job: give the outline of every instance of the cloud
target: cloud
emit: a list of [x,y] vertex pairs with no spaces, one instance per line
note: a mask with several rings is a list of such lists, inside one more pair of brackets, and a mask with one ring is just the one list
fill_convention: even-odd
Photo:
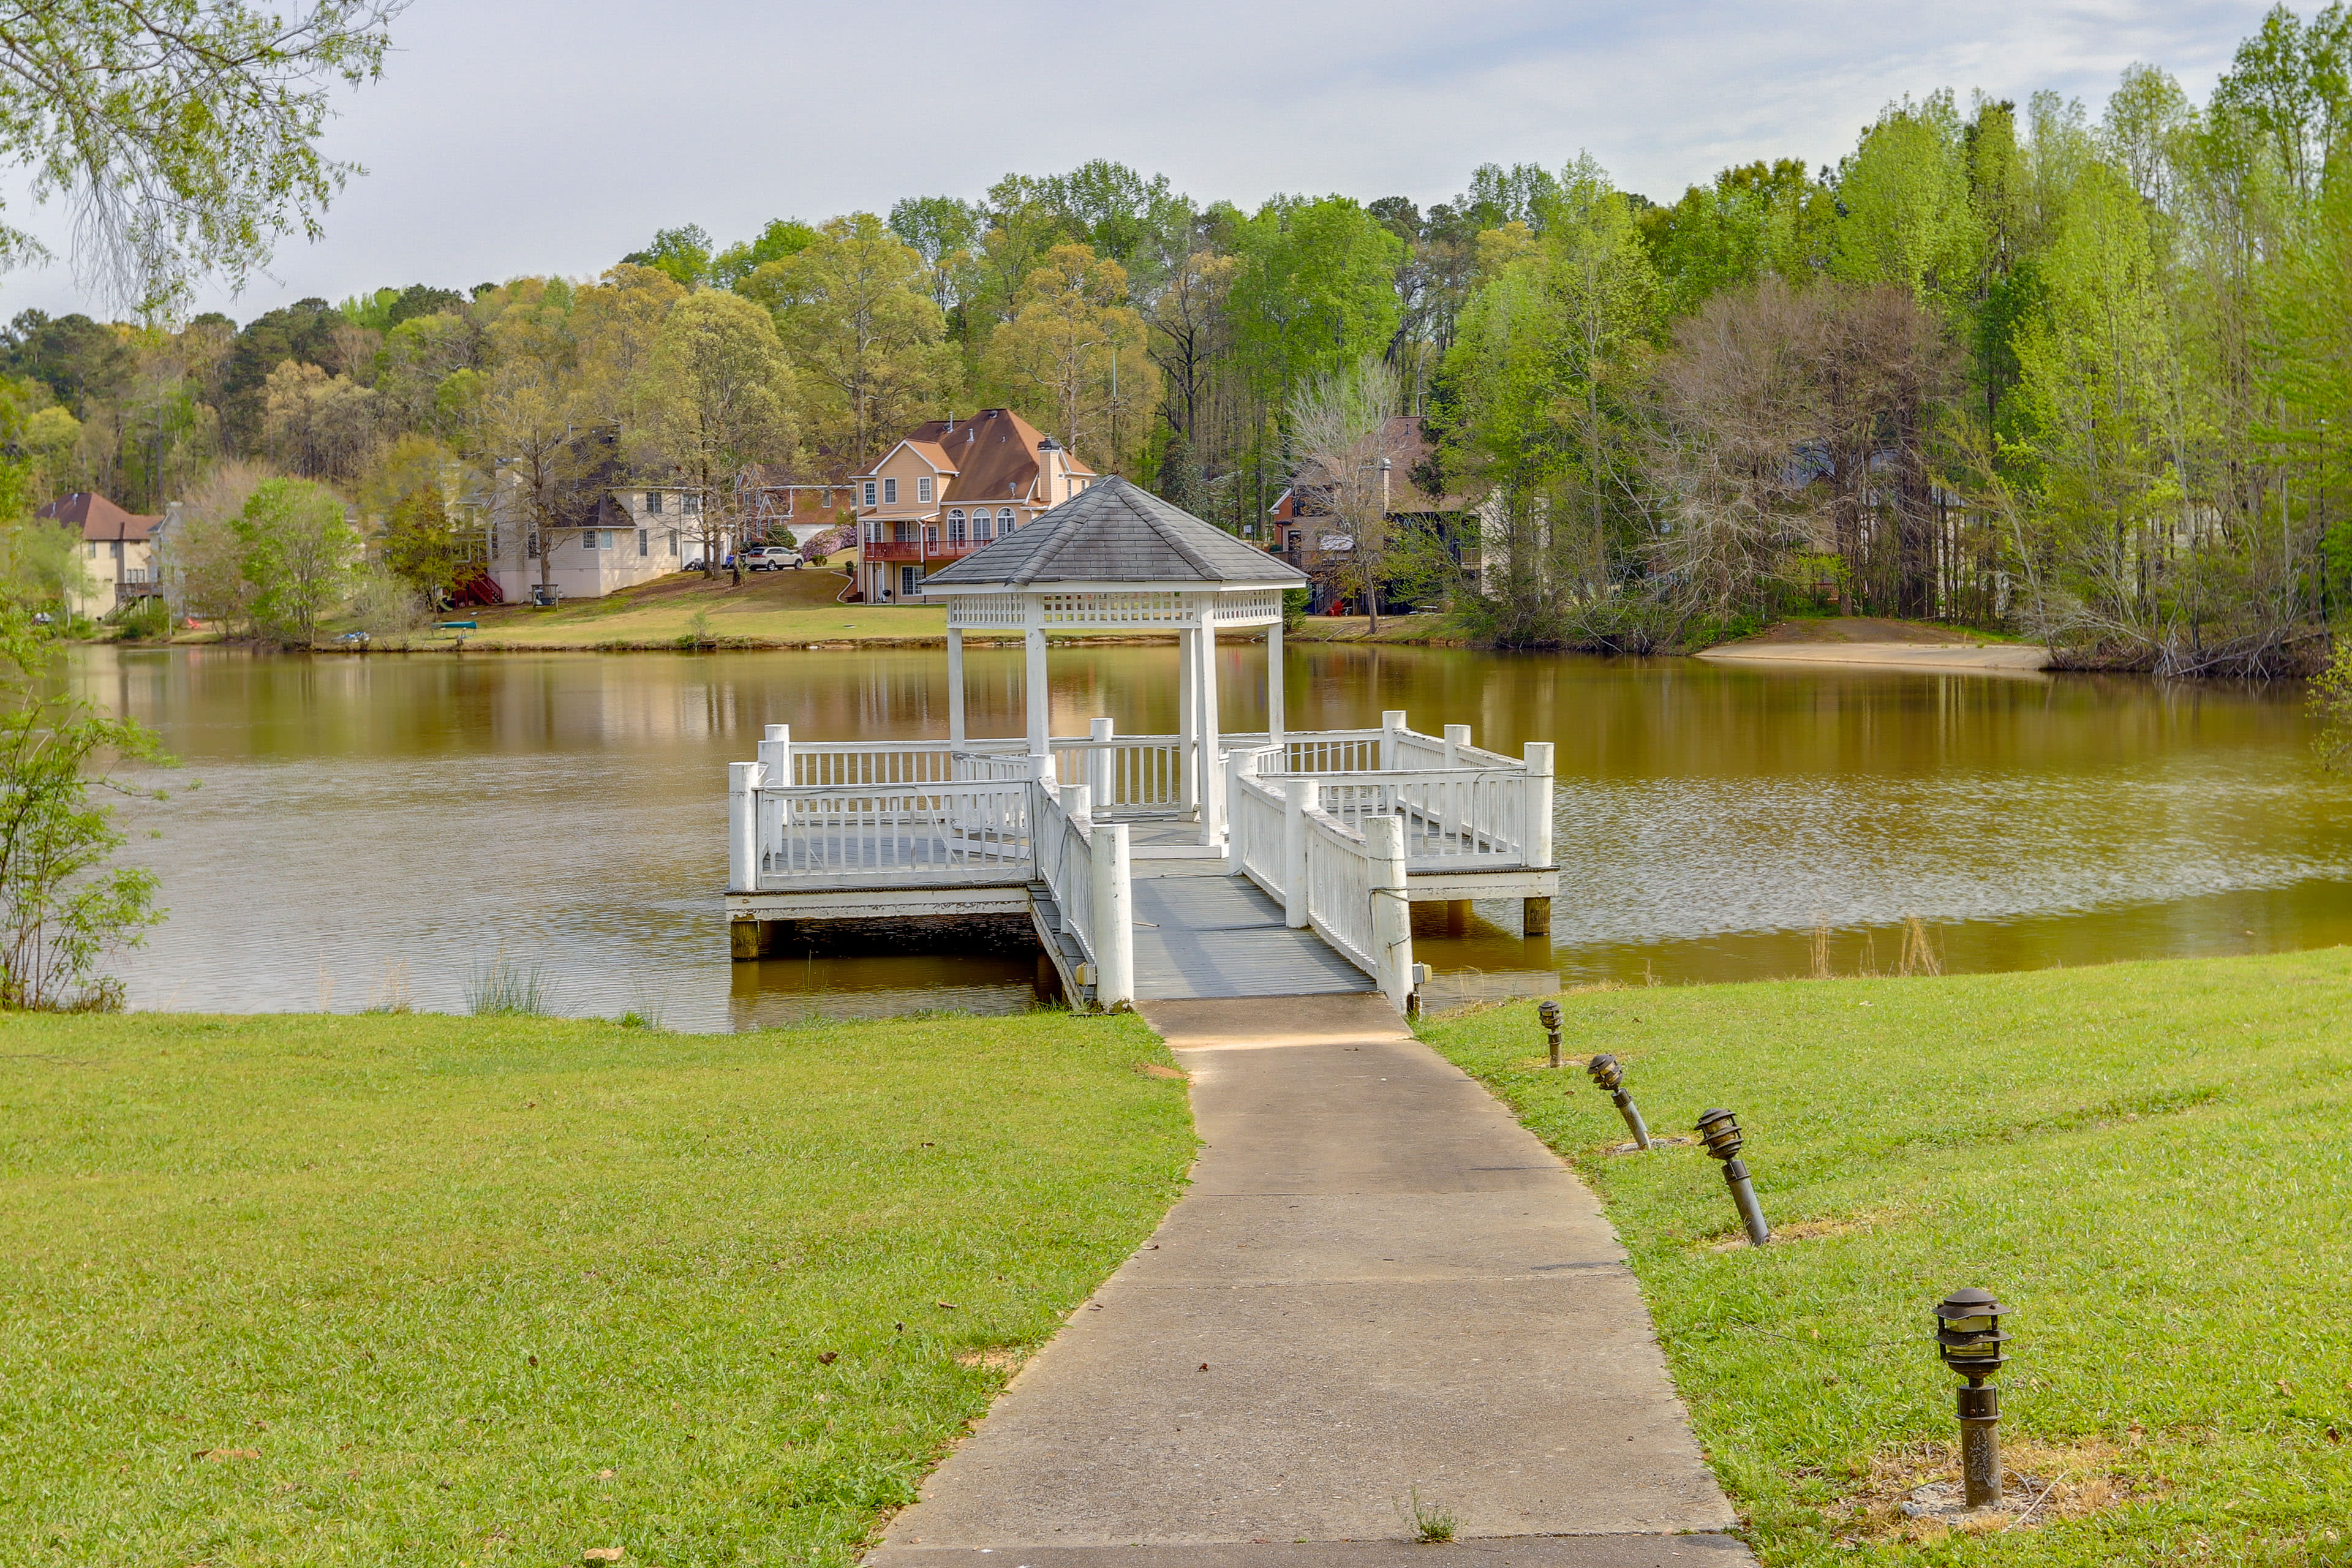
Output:
[[[1043,0],[994,7],[673,0],[660,7],[608,0],[507,0],[488,5],[424,0],[399,21],[386,80],[342,100],[330,150],[368,166],[331,211],[322,242],[290,244],[240,300],[215,289],[203,303],[245,317],[291,300],[421,280],[460,287],[533,270],[593,275],[667,225],[698,221],[725,242],[779,215],[818,217],[928,193],[974,196],[1009,170],[1046,174],[1104,156],[1169,174],[1181,190],[1250,205],[1279,191],[1444,200],[1483,162],[1559,163],[1589,150],[1627,187],[1666,200],[1727,163],[1781,155],[1832,163],[1887,101],[1947,88],[2020,100],[2044,89],[2098,106],[2125,64],[2150,60],[2200,96],[2265,9],[2259,4],[1991,0],[1968,5],[1890,5],[1850,0],[1764,5],[1681,0],[1639,5],[1498,0],[1186,0],[1115,5]],[[58,268],[0,279],[0,310],[90,308]],[[33,215],[36,232],[61,232],[55,212]]]

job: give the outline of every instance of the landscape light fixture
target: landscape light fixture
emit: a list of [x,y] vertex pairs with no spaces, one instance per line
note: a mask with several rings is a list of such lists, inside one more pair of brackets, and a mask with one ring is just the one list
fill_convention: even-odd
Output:
[[1769,1242],[1770,1233],[1755,1194],[1747,1168],[1738,1157],[1744,1138],[1732,1111],[1718,1108],[1702,1111],[1696,1127],[1708,1154],[1723,1163],[1723,1172],[1752,1245],[1760,1247]]
[[1603,1053],[1593,1057],[1587,1063],[1587,1072],[1597,1086],[1611,1094],[1638,1148],[1646,1152],[1654,1146],[1642,1115],[1624,1089],[1622,1064],[1611,1054]]
[[1562,1066],[1561,1045],[1561,1016],[1558,1002],[1546,999],[1538,1006],[1538,1018],[1548,1036],[1549,1068],[1557,1070]]
[[1986,1383],[2005,1363],[2003,1345],[2009,1337],[1999,1326],[2005,1309],[1990,1291],[1973,1288],[1957,1290],[1934,1309],[1937,1351],[1945,1364],[1968,1380],[1957,1392],[1961,1436],[1961,1461],[1966,1507],[1974,1510],[1998,1505],[2001,1497],[2001,1475],[1998,1438],[1998,1388]]

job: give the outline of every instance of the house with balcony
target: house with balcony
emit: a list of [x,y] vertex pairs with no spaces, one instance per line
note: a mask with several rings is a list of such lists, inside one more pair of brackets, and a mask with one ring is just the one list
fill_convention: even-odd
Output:
[[969,418],[926,422],[903,437],[869,470],[853,477],[858,538],[855,579],[859,596],[870,603],[921,604],[920,585],[928,575],[1021,528],[1044,512],[1081,493],[1098,477],[1075,455],[1008,408],[985,409]]
[[103,495],[93,492],[76,492],[41,506],[35,515],[71,530],[79,536],[81,563],[90,586],[75,595],[74,614],[96,619],[111,613],[125,603],[161,593],[155,553],[155,537],[162,517],[129,513]]
[[831,532],[847,522],[856,489],[850,480],[811,478],[787,464],[749,464],[737,476],[737,506],[746,541],[787,543],[801,549],[821,535]]
[[[1381,469],[1383,508],[1392,530],[1412,528],[1436,539],[1461,567],[1467,579],[1482,592],[1482,542],[1491,500],[1475,500],[1466,494],[1441,495],[1422,488],[1436,468],[1423,417],[1398,415],[1388,419],[1379,448],[1388,457]],[[1261,524],[1244,524],[1244,534],[1315,579],[1311,609],[1318,614],[1337,608],[1343,599],[1339,577],[1355,542],[1332,515],[1325,499],[1324,477],[1309,463],[1295,472]]]

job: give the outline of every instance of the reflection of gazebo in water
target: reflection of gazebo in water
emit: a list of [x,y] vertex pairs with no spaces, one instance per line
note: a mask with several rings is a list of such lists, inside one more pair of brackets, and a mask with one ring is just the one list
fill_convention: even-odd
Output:
[[[1392,711],[1374,729],[1295,733],[1285,730],[1281,595],[1307,579],[1287,564],[1121,479],[1109,479],[925,581],[922,591],[949,602],[950,735],[944,742],[808,743],[772,725],[755,761],[732,766],[729,908],[738,959],[824,944],[899,945],[1026,919],[1075,1003],[1109,1006],[1154,998],[1380,990],[1404,1009],[1417,984],[1406,900],[1446,902],[1464,920],[1471,899],[1520,899],[1528,936],[1547,936],[1558,874],[1551,857],[1551,747],[1533,742],[1517,760],[1474,747],[1465,724],[1423,735]],[[1086,737],[1050,735],[1046,638],[1050,634],[1177,636],[1178,733],[1119,736],[1109,719],[1094,719]],[[965,731],[963,644],[968,633],[1018,633],[1025,644],[1024,736],[973,740]],[[1266,639],[1265,732],[1229,733],[1220,728],[1216,637],[1260,626]]]

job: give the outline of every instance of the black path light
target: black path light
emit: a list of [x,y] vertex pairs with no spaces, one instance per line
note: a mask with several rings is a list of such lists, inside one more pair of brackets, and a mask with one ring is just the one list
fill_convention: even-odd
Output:
[[1556,1000],[1545,1000],[1538,1005],[1538,1018],[1548,1036],[1549,1065],[1549,1069],[1559,1069],[1562,1064],[1561,1043],[1561,1012]]
[[1622,1064],[1611,1054],[1603,1053],[1593,1057],[1587,1063],[1587,1072],[1596,1085],[1611,1094],[1639,1149],[1646,1151],[1654,1146],[1643,1119],[1624,1088]]
[[1770,1240],[1770,1232],[1754,1192],[1747,1168],[1738,1157],[1743,1143],[1743,1135],[1731,1110],[1718,1108],[1702,1111],[1696,1127],[1709,1154],[1722,1162],[1724,1173],[1752,1245],[1761,1247]]
[[1968,1380],[1957,1392],[1961,1436],[1961,1459],[1966,1507],[1972,1510],[1998,1505],[2001,1497],[2001,1473],[1998,1438],[1998,1388],[1986,1383],[2006,1362],[2003,1347],[2009,1337],[2000,1327],[2004,1309],[1990,1291],[1973,1288],[1957,1290],[1934,1309],[1938,1352],[1948,1367]]

